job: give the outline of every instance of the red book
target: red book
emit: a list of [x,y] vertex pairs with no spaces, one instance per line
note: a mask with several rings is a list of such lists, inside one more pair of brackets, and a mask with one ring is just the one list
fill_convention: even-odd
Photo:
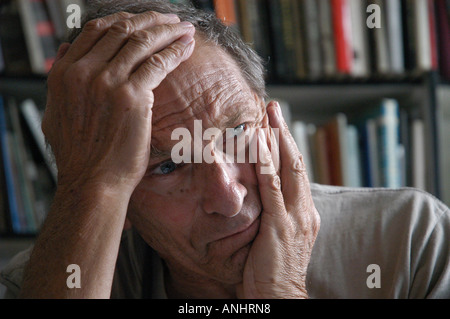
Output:
[[447,13],[445,0],[437,0],[436,5],[437,11],[436,9],[438,25],[439,33],[439,53],[440,61],[439,59],[440,69],[441,75],[448,80],[450,80],[450,17]]
[[431,58],[431,66],[432,70],[437,70],[438,68],[438,52],[437,43],[436,22],[435,8],[434,1],[436,0],[428,0],[429,29],[430,33]]
[[352,58],[351,35],[351,30],[350,9],[347,0],[331,0],[332,16],[333,23],[334,37],[336,60],[336,65],[338,72],[348,74],[351,72],[352,63],[353,57]]
[[214,9],[217,17],[222,20],[225,25],[229,26],[233,26],[237,24],[237,22],[235,4],[234,0],[214,0]]

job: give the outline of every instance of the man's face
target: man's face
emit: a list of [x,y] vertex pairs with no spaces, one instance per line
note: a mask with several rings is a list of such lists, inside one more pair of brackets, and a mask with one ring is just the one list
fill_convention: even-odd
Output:
[[170,154],[173,146],[180,141],[170,139],[175,128],[186,128],[194,137],[194,120],[201,120],[202,129],[217,128],[224,132],[228,128],[235,128],[236,134],[248,129],[267,126],[264,103],[253,94],[230,57],[218,48],[198,41],[193,56],[169,75],[154,93],[155,101],[153,113],[152,146],[159,151],[152,153],[147,173],[134,192],[130,203],[128,217],[142,236],[160,255],[166,262],[169,268],[192,278],[208,278],[230,284],[241,282],[244,265],[250,246],[258,231],[262,208],[253,164],[245,163],[191,163],[173,164]]

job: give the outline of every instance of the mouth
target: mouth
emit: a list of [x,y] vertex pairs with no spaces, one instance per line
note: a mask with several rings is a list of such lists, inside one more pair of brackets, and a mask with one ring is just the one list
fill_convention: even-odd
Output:
[[220,240],[225,240],[236,239],[242,237],[247,237],[253,234],[253,239],[257,233],[259,229],[260,219],[260,217],[258,217],[249,225],[245,225],[237,230],[231,234],[221,238]]

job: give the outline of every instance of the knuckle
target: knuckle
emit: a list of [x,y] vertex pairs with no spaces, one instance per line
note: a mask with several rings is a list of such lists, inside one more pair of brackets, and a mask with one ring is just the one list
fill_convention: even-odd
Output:
[[106,28],[106,23],[104,19],[102,18],[97,18],[92,20],[91,20],[86,23],[83,29],[83,32],[97,32],[102,30]]
[[158,20],[161,15],[160,13],[153,11],[147,11],[145,14],[148,19],[151,20]]
[[277,191],[281,189],[281,181],[280,177],[276,174],[271,174],[269,180],[269,186],[272,190]]
[[154,33],[146,30],[138,30],[134,32],[133,32],[130,38],[130,41],[132,41],[138,45],[141,46],[148,49],[155,40],[155,38]]
[[302,154],[299,154],[295,159],[292,165],[291,170],[294,175],[299,176],[304,176],[306,173],[306,167],[305,167]]
[[165,70],[168,68],[168,62],[166,58],[160,53],[159,53],[152,55],[148,60],[148,64],[156,69]]
[[113,33],[123,34],[128,36],[129,35],[133,32],[134,28],[134,25],[132,21],[127,19],[126,19],[115,22],[110,28],[110,31],[115,32]]
[[135,15],[129,12],[123,11],[119,11],[121,12],[116,13],[116,16],[120,19],[128,19],[134,16]]

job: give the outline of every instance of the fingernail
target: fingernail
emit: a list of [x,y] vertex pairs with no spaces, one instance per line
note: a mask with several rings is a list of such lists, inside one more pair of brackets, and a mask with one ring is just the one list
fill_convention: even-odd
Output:
[[182,43],[187,46],[188,45],[192,43],[193,41],[194,43],[194,38],[190,35],[185,35],[183,36],[178,40]]
[[283,117],[280,104],[278,103],[280,102],[275,102],[277,116],[281,119],[283,118]]
[[193,24],[187,21],[182,21],[184,22],[180,22],[179,25],[182,27],[186,28],[190,28],[194,27]]
[[180,18],[175,14],[171,13],[166,13],[168,14],[163,14],[166,16],[172,19]]

